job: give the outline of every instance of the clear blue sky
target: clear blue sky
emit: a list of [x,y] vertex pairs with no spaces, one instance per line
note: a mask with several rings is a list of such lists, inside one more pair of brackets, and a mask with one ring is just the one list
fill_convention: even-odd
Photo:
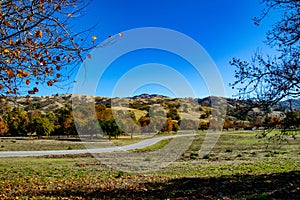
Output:
[[[265,19],[261,25],[257,27],[253,23],[251,19],[256,16],[259,16],[264,6],[260,4],[260,0],[125,0],[94,0],[94,2],[88,7],[84,16],[80,19],[76,25],[76,31],[97,24],[92,34],[97,36],[97,43],[107,39],[109,35],[114,35],[131,29],[143,27],[159,27],[171,29],[182,33],[192,38],[204,47],[217,66],[223,79],[226,95],[227,97],[231,97],[236,92],[229,87],[229,83],[234,82],[234,68],[229,65],[229,61],[234,57],[238,57],[249,60],[254,51],[258,48],[269,51],[262,41],[264,41],[266,32],[277,19],[274,14]],[[131,71],[132,78],[139,78],[143,77],[143,70],[132,70],[137,66],[149,63],[158,63],[174,69],[189,81],[195,91],[195,96],[202,97],[210,95],[204,83],[198,75],[193,70],[189,63],[172,53],[153,49],[149,49],[128,53],[115,60],[102,76],[98,87],[95,94],[102,96],[122,96],[122,94],[113,94],[114,88],[120,79]],[[130,95],[145,93],[158,93],[171,96],[177,96],[167,85],[152,84],[139,86]],[[65,90],[52,89],[47,91],[45,90],[41,91],[41,95],[56,93],[71,93],[73,89]],[[170,82],[174,82],[174,76],[164,76]],[[159,66],[153,72],[153,76],[159,74]]]

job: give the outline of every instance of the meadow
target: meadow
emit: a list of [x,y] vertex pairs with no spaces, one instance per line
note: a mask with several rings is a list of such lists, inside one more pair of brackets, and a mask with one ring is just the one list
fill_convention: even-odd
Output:
[[[198,153],[205,135],[200,132],[193,141],[189,149],[176,160],[166,167],[155,171],[144,173],[131,173],[117,169],[110,168],[90,154],[53,156],[4,158],[0,158],[0,199],[61,199],[65,198],[72,199],[105,199],[118,198],[151,199],[183,198],[194,199],[293,199],[300,198],[300,134],[296,134],[296,139],[289,138],[287,142],[281,143],[269,143],[264,139],[258,139],[255,132],[232,132],[222,134],[213,150],[207,155],[200,157]],[[149,153],[167,145],[172,140],[168,139],[142,149],[129,152],[135,155]],[[69,145],[73,148],[83,148],[81,143],[69,141],[52,142],[53,146],[49,145],[46,149],[62,149]],[[27,142],[31,147],[33,141],[11,142],[14,140],[2,141],[2,145],[7,146],[12,144],[9,150],[18,150],[18,144],[25,146]],[[107,152],[104,156],[111,156]],[[42,143],[40,140],[35,143]]]

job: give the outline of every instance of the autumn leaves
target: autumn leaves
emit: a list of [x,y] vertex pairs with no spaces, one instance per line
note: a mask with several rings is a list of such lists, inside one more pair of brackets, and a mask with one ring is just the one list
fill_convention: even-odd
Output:
[[[38,85],[43,84],[48,86],[52,86],[56,83],[65,81],[70,77],[77,65],[81,63],[86,51],[90,50],[93,46],[86,38],[87,32],[82,30],[78,33],[73,32],[69,26],[69,20],[73,20],[75,12],[78,16],[86,5],[86,0],[79,1],[67,0],[62,1],[58,0],[40,0],[38,1],[9,1],[1,3],[0,14],[0,25],[1,23],[0,38],[0,94],[5,95],[17,95],[34,94],[38,91]],[[96,36],[92,36],[92,41],[97,40]]]

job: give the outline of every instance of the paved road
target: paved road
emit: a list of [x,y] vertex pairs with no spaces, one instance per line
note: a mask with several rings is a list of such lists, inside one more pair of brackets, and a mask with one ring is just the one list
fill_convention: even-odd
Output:
[[75,154],[96,153],[102,153],[109,152],[124,151],[142,148],[153,145],[154,144],[162,140],[169,139],[167,138],[183,137],[194,136],[197,134],[190,133],[188,134],[179,134],[170,136],[166,136],[148,139],[144,140],[140,142],[129,145],[118,147],[103,148],[91,149],[71,150],[57,150],[37,151],[12,151],[0,152],[0,157],[15,157],[34,156],[57,155],[66,155]]

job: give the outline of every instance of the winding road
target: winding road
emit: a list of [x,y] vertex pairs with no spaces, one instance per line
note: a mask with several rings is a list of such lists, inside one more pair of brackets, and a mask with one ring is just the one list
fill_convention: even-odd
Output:
[[76,154],[97,153],[105,153],[109,152],[126,151],[130,150],[143,148],[149,146],[150,146],[162,140],[169,139],[169,138],[184,137],[193,136],[198,135],[194,133],[190,133],[188,134],[178,134],[170,136],[166,136],[154,138],[146,139],[140,142],[124,146],[118,147],[100,148],[90,149],[70,150],[56,150],[36,151],[12,151],[0,152],[0,157],[17,157],[36,156],[57,155],[69,155]]

